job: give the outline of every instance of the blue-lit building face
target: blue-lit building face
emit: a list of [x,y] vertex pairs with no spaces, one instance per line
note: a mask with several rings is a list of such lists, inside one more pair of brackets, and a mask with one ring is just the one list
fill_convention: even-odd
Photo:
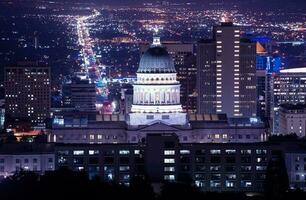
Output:
[[273,56],[261,55],[257,55],[256,60],[256,66],[257,70],[265,70],[269,73],[276,73],[280,71],[282,63],[281,61],[281,57],[279,56]]
[[0,128],[1,130],[4,126],[5,116],[5,109],[4,108],[0,108]]

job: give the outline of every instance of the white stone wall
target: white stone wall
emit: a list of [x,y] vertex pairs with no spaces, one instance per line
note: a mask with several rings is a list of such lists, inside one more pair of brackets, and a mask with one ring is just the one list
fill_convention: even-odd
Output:
[[280,134],[289,134],[294,133],[299,137],[304,137],[306,136],[305,131],[306,133],[306,114],[296,113],[297,114],[289,113],[281,113],[280,116]]

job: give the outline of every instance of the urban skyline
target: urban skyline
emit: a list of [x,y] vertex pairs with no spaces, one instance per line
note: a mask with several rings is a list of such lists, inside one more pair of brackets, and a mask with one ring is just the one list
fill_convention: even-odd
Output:
[[[288,199],[293,196],[297,199],[303,199],[306,194],[306,50],[305,38],[306,28],[305,2],[297,0],[282,3],[273,0],[227,1],[223,0],[189,1],[178,0],[160,1],[36,1],[21,0],[0,2],[0,54],[0,197],[6,199],[18,199],[23,194],[34,200],[51,191],[67,191],[67,197],[78,199],[83,195],[92,196],[102,191],[109,195],[115,192],[118,198],[125,194],[130,198],[155,199],[173,199],[179,197],[197,199],[226,199],[227,194],[238,199]],[[82,186],[87,190],[70,190]],[[64,181],[58,185],[53,183]]]

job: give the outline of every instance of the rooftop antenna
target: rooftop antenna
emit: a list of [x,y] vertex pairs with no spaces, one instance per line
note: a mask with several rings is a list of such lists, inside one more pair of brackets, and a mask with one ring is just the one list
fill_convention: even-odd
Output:
[[161,46],[161,41],[160,40],[159,33],[158,35],[159,29],[158,28],[154,28],[153,39],[153,40],[152,46]]

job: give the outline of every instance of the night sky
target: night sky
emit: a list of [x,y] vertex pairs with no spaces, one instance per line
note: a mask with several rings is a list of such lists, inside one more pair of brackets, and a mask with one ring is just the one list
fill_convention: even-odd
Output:
[[[231,3],[248,4],[253,3],[255,4],[260,3],[260,5],[265,5],[282,6],[280,7],[291,5],[301,6],[301,5],[305,6],[306,5],[306,1],[304,0],[166,0],[169,2],[195,2],[203,4],[208,3],[217,3],[215,2]],[[84,2],[92,1],[96,3],[119,4],[137,4],[145,2],[157,2],[154,0],[88,0]],[[76,1],[82,2],[82,0],[73,0]]]

